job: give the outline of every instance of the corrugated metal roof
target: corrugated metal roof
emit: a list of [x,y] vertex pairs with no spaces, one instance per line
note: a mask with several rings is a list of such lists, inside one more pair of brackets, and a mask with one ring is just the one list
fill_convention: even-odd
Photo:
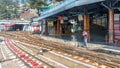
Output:
[[70,9],[77,6],[82,6],[83,5],[90,4],[98,2],[104,1],[106,0],[68,0],[70,1],[67,0],[66,1],[59,5],[54,8],[51,9],[45,12],[41,15],[42,16],[33,20],[34,21],[38,21],[45,18],[53,15],[68,9]]

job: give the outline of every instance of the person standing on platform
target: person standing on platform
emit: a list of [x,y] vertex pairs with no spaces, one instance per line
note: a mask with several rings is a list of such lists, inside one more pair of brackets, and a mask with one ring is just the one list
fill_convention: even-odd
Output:
[[84,44],[87,48],[88,46],[88,33],[85,31],[84,30],[82,34],[84,37]]

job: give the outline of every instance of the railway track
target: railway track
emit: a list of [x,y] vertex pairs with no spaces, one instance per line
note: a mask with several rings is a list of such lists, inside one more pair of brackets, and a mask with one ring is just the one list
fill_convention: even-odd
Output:
[[[31,54],[28,52],[24,50],[19,47],[17,47],[14,45],[12,43],[9,39],[6,39],[6,43],[11,50],[23,61],[24,61],[26,65],[27,65],[31,68],[35,67],[40,68],[47,68],[45,67],[50,68],[54,68],[54,67],[43,61],[37,58],[32,54]],[[42,61],[42,65],[41,63]],[[44,65],[46,66],[43,66]]]
[[[17,32],[13,34],[11,33],[7,36],[11,35],[9,36],[15,37],[16,35],[21,36],[16,39],[19,40],[20,40],[20,41],[35,45],[36,46],[42,47],[45,48],[52,50],[59,51],[70,54],[75,55],[81,57],[82,57],[87,60],[88,58],[89,62],[87,62],[92,65],[93,65],[95,64],[91,64],[92,63],[96,63],[95,66],[99,66],[98,67],[102,66],[102,65],[107,67],[108,68],[120,68],[120,61],[119,60],[120,58],[115,58],[117,57],[109,55],[102,53],[96,53],[91,51],[83,50],[77,50],[79,49],[68,47],[70,46],[67,47],[62,44],[58,43],[54,43],[50,41],[46,41],[42,39],[37,37],[38,36],[33,36],[29,34],[26,34],[25,32],[17,33]],[[82,60],[80,60],[84,62],[86,61]],[[26,39],[23,38],[24,36]],[[20,38],[21,37],[22,35],[22,38]]]
[[[79,68],[77,67],[84,68],[95,68],[97,67],[89,64],[83,63],[72,58],[68,57],[66,55],[65,56],[63,52],[63,54],[59,54],[55,51],[51,51],[50,49],[46,49],[41,47],[35,46],[32,45],[19,42],[14,42],[15,45],[16,43],[18,47],[25,48],[23,49],[30,52],[32,50],[33,51],[34,51],[35,56],[38,56],[40,58],[44,58],[41,60],[45,59],[47,59],[45,60],[49,62],[46,63],[50,63],[54,64],[53,67],[55,64],[55,68]],[[43,55],[35,54],[42,48],[44,51]],[[52,61],[48,61],[49,58],[49,60],[53,59],[51,60],[55,62],[56,63],[50,62]],[[30,50],[28,50],[29,48]]]
[[[90,52],[86,52],[81,50],[75,50],[76,49],[70,48],[70,47],[60,46],[60,44],[57,44],[57,43],[52,43],[48,41],[46,42],[46,41],[43,41],[41,39],[36,39],[36,37],[35,38],[33,36],[29,36],[28,39],[34,39],[35,41],[34,43],[37,43],[35,45],[37,45],[39,43],[39,44],[43,44],[48,47],[50,46],[50,49],[51,49],[51,47],[54,47],[54,48],[52,48],[53,49],[57,50],[57,51],[61,51],[61,50],[70,54],[81,56],[88,59],[101,64],[106,65],[111,67],[120,67],[120,61],[118,59],[114,59],[114,57],[110,57],[111,56],[103,55],[103,54],[91,54]],[[40,40],[41,42],[38,41]],[[30,41],[29,41],[30,42]],[[60,47],[59,46],[60,46]],[[56,48],[56,49],[55,48]],[[94,58],[93,58],[94,57]]]

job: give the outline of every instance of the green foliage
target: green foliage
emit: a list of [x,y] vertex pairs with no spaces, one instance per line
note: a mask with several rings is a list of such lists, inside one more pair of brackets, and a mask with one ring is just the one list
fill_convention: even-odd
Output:
[[40,15],[39,10],[41,7],[47,5],[44,1],[45,0],[29,0],[30,8],[37,9],[38,11],[38,13],[36,14]]
[[40,8],[45,5],[48,5],[42,0],[29,0],[30,7],[33,8],[39,9]]
[[[38,12],[40,8],[46,8],[42,6],[47,6],[48,6],[46,2],[43,1],[45,0],[29,0],[30,8],[33,8],[38,10]],[[53,0],[55,1],[59,1],[57,2],[62,1],[64,0],[62,0]],[[39,16],[39,11],[38,14]],[[48,8],[49,7],[47,7],[47,8]]]
[[0,19],[12,19],[14,17],[11,15],[16,15],[18,6],[18,4],[14,2],[13,4],[12,0],[0,0]]

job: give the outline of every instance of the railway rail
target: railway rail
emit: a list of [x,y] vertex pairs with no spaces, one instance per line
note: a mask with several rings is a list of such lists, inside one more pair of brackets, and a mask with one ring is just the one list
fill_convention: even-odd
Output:
[[[23,48],[23,50],[27,50],[25,51],[31,52],[31,50],[35,52],[33,53],[36,55],[33,55],[39,57],[37,58],[41,58],[43,59],[41,60],[46,59],[47,62],[50,63],[55,64],[52,66],[55,66],[55,68],[79,68],[77,67],[84,68],[97,68],[95,66],[83,63],[74,59],[68,57],[62,54],[62,56],[60,53],[60,56],[57,52],[49,50],[50,49],[45,49],[41,47],[35,46],[32,45],[19,42],[15,42],[14,40],[14,44],[18,44],[15,46],[21,47],[19,48]],[[44,49],[44,54],[42,55],[37,54],[37,51],[38,53],[39,49],[42,49],[40,48]],[[52,61],[48,61],[48,59],[50,60]],[[56,63],[53,63],[54,62]]]
[[[29,33],[23,32],[15,32],[11,33],[13,32],[7,34],[6,32],[6,35],[2,34],[4,35],[0,34],[3,36],[3,35],[8,37],[12,36],[12,38],[13,38],[26,43],[33,44],[33,45],[45,48],[52,50],[59,51],[57,52],[62,52],[78,56],[79,57],[81,57],[85,59],[83,60],[81,58],[81,61],[95,66],[99,67],[103,66],[107,68],[120,68],[120,60],[119,62],[120,58],[119,57],[115,57],[115,56],[102,53],[95,52],[86,50],[81,49],[83,50],[78,50],[77,48],[73,48],[69,46],[65,46],[64,44],[57,43],[49,41],[46,41],[37,36],[34,36]],[[84,61],[85,60],[89,60],[89,62]]]
[[[24,50],[13,45],[11,41],[7,38],[6,41],[6,43],[11,50],[23,61],[25,61],[23,62],[31,68],[35,67],[40,68],[46,68],[47,65],[47,68],[54,68],[54,67],[43,61],[37,58],[31,54],[25,51]],[[42,65],[41,63],[42,61]],[[34,60],[33,61],[33,59],[34,59]],[[43,66],[44,65],[46,66]]]

